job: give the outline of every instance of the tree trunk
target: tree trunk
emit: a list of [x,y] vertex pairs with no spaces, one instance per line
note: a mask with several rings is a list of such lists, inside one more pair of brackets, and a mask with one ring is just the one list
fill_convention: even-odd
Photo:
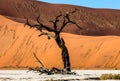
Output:
[[67,72],[70,72],[71,70],[71,66],[70,68],[71,64],[70,66],[70,60],[68,50],[66,46],[65,47],[65,43],[62,37],[61,39],[59,35],[57,35],[56,40],[55,38],[56,42],[61,49],[62,53],[61,52],[63,64],[64,65],[64,69],[63,70]]
[[64,66],[64,70],[68,72],[69,71],[71,71],[70,64],[70,60],[68,50],[66,46],[65,47],[65,43],[63,39],[61,37],[61,47],[60,47],[62,51],[62,58]]

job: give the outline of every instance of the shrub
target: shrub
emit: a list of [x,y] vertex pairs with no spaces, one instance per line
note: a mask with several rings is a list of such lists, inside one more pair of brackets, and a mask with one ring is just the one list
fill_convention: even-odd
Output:
[[109,79],[120,80],[120,74],[102,74],[100,77],[101,80],[108,80]]

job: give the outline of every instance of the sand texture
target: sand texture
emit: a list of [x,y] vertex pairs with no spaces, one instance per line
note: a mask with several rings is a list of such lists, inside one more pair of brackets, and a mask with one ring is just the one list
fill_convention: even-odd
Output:
[[[61,51],[57,45],[53,38],[52,37],[49,41],[46,36],[43,36],[39,37],[37,36],[41,33],[35,29],[31,29],[27,26],[24,26],[24,24],[18,23],[7,18],[3,16],[0,16],[0,68],[19,68],[36,67],[40,65],[38,64],[33,56],[33,53],[36,53],[37,56],[45,66],[45,67],[49,68],[53,67],[62,68],[63,66],[61,58]],[[118,36],[88,36],[78,35],[66,33],[61,33],[61,37],[65,38],[64,39],[69,52],[71,65],[72,69],[113,69],[115,68],[120,69],[120,45],[119,40],[120,42],[120,37]]]

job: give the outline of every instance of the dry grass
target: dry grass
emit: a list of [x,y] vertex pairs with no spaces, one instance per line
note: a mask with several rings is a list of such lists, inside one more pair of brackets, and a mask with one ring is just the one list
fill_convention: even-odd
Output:
[[106,80],[111,79],[116,80],[120,80],[120,74],[102,74],[100,77],[101,80]]

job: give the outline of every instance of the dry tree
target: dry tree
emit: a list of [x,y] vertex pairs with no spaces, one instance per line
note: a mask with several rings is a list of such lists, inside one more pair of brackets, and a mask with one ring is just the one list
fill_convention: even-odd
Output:
[[[71,20],[71,18],[70,18],[73,13],[77,12],[78,9],[76,9],[71,11],[70,11],[63,14],[64,13],[61,13],[55,17],[55,19],[50,21],[51,24],[52,22],[53,27],[50,27],[40,22],[40,14],[37,18],[37,24],[30,24],[29,20],[27,17],[27,22],[25,24],[29,26],[31,27],[29,28],[35,28],[41,32],[41,35],[40,33],[39,37],[43,35],[46,35],[48,38],[49,39],[52,37],[55,39],[56,43],[59,47],[59,49],[60,47],[62,52],[61,54],[64,67],[61,71],[64,73],[69,73],[71,72],[71,68],[70,59],[67,47],[66,47],[64,39],[61,37],[60,38],[60,34],[65,27],[69,24],[73,24],[75,25],[80,29],[82,29],[76,22]],[[53,73],[50,71],[53,70],[53,69],[59,71],[60,71],[60,70],[56,68],[52,68],[51,70],[43,69],[47,71],[47,73],[51,73],[49,74]],[[54,37],[49,33],[48,32],[50,32],[53,32],[54,33]],[[38,58],[36,58],[36,56],[34,57],[41,63]],[[43,30],[45,30],[49,31],[47,32],[46,32]],[[44,69],[43,63],[42,66]]]

